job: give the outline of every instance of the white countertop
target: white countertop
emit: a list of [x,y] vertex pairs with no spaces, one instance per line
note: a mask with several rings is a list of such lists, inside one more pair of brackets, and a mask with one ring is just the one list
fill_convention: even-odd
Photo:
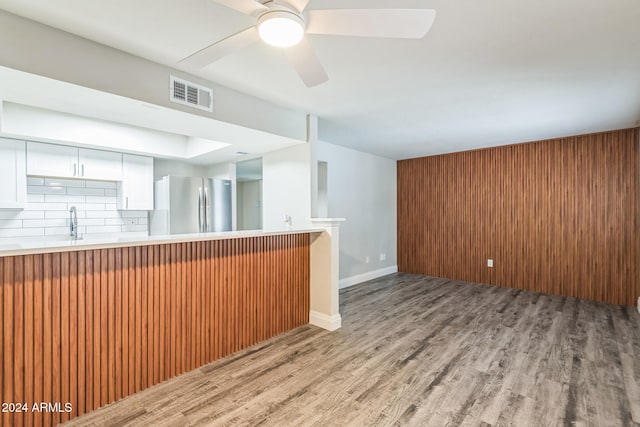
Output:
[[23,238],[1,239],[0,244],[0,256],[10,256],[74,251],[98,249],[152,245],[215,240],[219,240],[254,237],[308,233],[321,233],[323,229],[301,229],[297,230],[265,231],[261,230],[208,233],[199,233],[168,235],[157,235],[153,236],[141,235],[128,236],[116,235],[102,235],[94,236],[88,235],[78,240],[69,240],[69,238]]

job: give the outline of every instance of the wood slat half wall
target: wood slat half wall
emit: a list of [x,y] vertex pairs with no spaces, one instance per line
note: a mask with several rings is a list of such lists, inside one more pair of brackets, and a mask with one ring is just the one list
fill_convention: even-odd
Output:
[[[0,258],[0,320],[1,324],[0,381],[1,402],[28,403],[28,413],[1,413],[1,426],[52,426],[291,329],[308,323],[310,272],[309,234],[286,235],[20,256]],[[41,402],[61,403],[59,407],[32,413],[32,404]],[[65,412],[65,403],[70,403],[70,412]]]
[[[639,129],[625,130],[572,137],[406,160],[398,162],[398,262],[400,271],[416,273],[625,305],[634,305],[640,294],[640,172]],[[487,268],[487,259],[494,259],[494,268]]]

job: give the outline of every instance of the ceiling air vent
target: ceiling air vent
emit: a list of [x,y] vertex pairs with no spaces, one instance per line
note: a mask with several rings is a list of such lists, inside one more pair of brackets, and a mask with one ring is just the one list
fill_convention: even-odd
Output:
[[212,112],[213,104],[213,93],[212,89],[171,76],[170,77],[170,100],[173,102]]

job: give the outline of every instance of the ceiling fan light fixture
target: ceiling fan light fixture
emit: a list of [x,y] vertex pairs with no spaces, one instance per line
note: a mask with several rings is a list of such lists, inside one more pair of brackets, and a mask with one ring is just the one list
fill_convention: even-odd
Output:
[[298,44],[304,35],[305,29],[305,25],[303,19],[298,15],[294,13],[286,11],[269,11],[260,16],[257,25],[260,38],[268,44],[278,47],[289,47]]

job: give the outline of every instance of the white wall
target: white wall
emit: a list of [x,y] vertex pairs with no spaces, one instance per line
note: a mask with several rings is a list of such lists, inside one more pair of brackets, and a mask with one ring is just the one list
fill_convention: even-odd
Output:
[[164,159],[154,158],[154,180],[158,180],[167,175],[201,177],[209,177],[207,167],[169,159]]
[[311,208],[311,159],[310,144],[302,144],[294,147],[263,154],[263,229],[269,231],[284,230],[288,229],[288,225],[283,221],[286,214],[292,218],[292,229],[301,229],[310,228]]
[[[346,283],[356,275],[366,280],[367,275],[380,270],[390,271],[397,266],[397,203],[396,196],[397,188],[396,161],[320,141],[314,144],[312,161],[314,173],[317,169],[317,161],[325,161],[328,165],[327,190],[328,216],[334,218],[347,218],[340,228],[340,281]],[[380,261],[380,254],[386,254],[386,260]],[[369,256],[369,264],[365,261]],[[314,178],[314,185],[318,184]]]

